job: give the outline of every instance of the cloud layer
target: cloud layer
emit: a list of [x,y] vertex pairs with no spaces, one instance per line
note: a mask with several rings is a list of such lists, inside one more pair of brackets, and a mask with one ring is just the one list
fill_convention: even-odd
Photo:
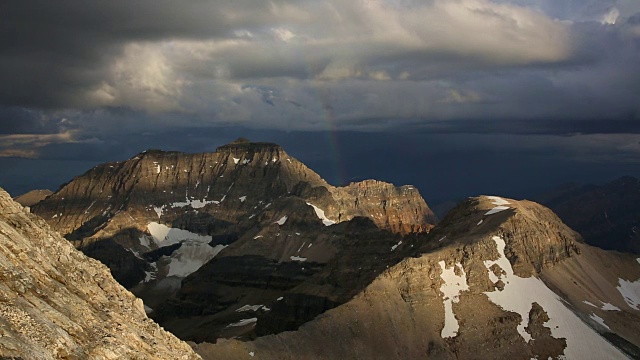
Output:
[[385,131],[407,127],[436,132],[540,133],[565,135],[580,132],[637,132],[640,109],[640,4],[633,0],[584,1],[580,0],[364,0],[348,1],[276,0],[272,1],[226,0],[177,2],[168,0],[142,0],[134,2],[13,0],[0,6],[0,156],[38,156],[47,145],[61,143],[108,142],[119,134],[161,130],[169,127],[236,126],[256,129]]

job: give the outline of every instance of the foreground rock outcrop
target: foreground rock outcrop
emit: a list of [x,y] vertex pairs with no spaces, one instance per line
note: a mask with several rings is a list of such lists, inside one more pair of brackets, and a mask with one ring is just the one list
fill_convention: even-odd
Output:
[[146,317],[142,301],[131,294],[113,279],[107,267],[95,260],[86,257],[47,225],[45,221],[29,213],[20,205],[14,202],[4,190],[0,189],[0,358],[5,359],[199,359],[186,343],[182,342]]
[[565,225],[550,210],[531,202],[489,197],[471,198],[458,206],[425,238],[406,239],[395,251],[405,251],[406,258],[382,273],[350,301],[327,312],[295,331],[260,337],[254,341],[220,340],[215,344],[198,343],[194,348],[205,358],[245,359],[249,357],[264,359],[528,359],[625,359],[640,356],[640,260],[624,254],[604,251],[584,244],[579,235]]

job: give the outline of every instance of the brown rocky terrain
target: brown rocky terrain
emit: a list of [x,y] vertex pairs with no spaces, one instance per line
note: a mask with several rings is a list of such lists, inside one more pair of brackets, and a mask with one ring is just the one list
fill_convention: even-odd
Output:
[[540,197],[540,201],[550,208],[568,225],[580,233],[588,244],[609,250],[615,250],[640,254],[640,180],[632,177],[626,176],[603,185],[572,185],[563,187]]
[[[220,336],[256,335],[294,329],[322,312],[348,300],[363,287],[352,286],[348,268],[338,269],[349,260],[365,269],[377,269],[362,276],[370,281],[392,261],[400,261],[398,253],[390,250],[404,236],[427,232],[435,222],[435,217],[416,188],[369,180],[336,188],[275,144],[250,142],[241,139],[221,147],[215,153],[189,154],[152,150],[141,153],[127,161],[100,165],[71,181],[32,209],[86,254],[108,265],[116,279],[143,299],[157,320],[183,338],[212,340]],[[245,314],[234,311],[244,306],[253,306],[261,300],[274,308],[262,311],[260,326],[226,327]],[[364,256],[372,254],[382,260],[373,266]],[[269,294],[279,294],[284,300],[273,305]]]
[[15,201],[23,206],[28,207],[32,206],[50,196],[53,192],[47,189],[42,190],[33,190],[26,193],[18,196],[14,198],[14,202]]
[[488,197],[470,198],[458,206],[429,234],[405,240],[397,249],[407,257],[382,272],[350,301],[326,312],[294,331],[259,337],[253,341],[220,340],[215,344],[202,343],[193,346],[204,358],[251,359],[415,359],[422,358],[445,359],[526,359],[538,358],[597,359],[624,359],[639,356],[640,332],[640,261],[631,256],[597,249],[583,243],[580,236],[561,222],[550,210],[532,202]]
[[0,189],[0,358],[5,359],[199,359],[189,346],[162,329],[145,315],[142,301],[131,294],[113,279],[108,268],[78,251],[66,240],[50,228],[44,220],[30,213],[20,205],[14,202],[4,190]]

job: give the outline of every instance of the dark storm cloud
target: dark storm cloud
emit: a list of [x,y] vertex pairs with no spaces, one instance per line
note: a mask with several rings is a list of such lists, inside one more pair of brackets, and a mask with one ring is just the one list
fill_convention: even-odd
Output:
[[[21,1],[3,1],[0,8],[0,102],[9,105],[48,107],[86,106],[89,100],[84,93],[91,90],[107,76],[107,66],[118,56],[122,54],[122,45],[134,41],[154,41],[170,39],[209,39],[224,36],[234,27],[266,25],[270,18],[270,2],[238,1],[195,1],[183,2],[166,0],[116,1],[41,1],[37,0]],[[253,16],[241,16],[250,8]]]
[[55,123],[48,121],[48,119],[41,111],[18,107],[4,107],[0,106],[0,124],[3,124],[0,128],[0,135],[9,134],[44,134],[57,132],[59,130]]
[[[596,140],[607,157],[621,147],[633,155],[632,139],[615,137],[620,134],[637,134],[640,117],[640,4],[631,0],[582,1],[574,0],[436,0],[427,2],[380,0],[346,2],[339,0],[311,1],[284,0],[267,2],[219,0],[215,1],[43,1],[4,1],[0,6],[0,156],[14,156],[76,159],[105,159],[109,154],[138,152],[141,143],[160,148],[210,149],[199,133],[212,134],[222,129],[314,131],[413,132],[424,134],[584,135],[611,134],[613,141]],[[568,142],[579,148],[583,142]]]

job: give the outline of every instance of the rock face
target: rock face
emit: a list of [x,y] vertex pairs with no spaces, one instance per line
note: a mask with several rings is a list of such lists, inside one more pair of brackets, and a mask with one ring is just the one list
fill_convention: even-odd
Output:
[[427,235],[407,239],[395,249],[406,257],[380,274],[352,299],[293,331],[260,337],[253,341],[219,340],[216,345],[201,343],[194,347],[204,358],[244,359],[251,355],[261,359],[328,359],[339,358],[362,359],[414,359],[423,358],[446,359],[529,359],[533,358],[602,359],[622,359],[640,356],[640,259],[591,247],[583,243],[579,235],[565,225],[550,210],[531,202],[484,196],[467,200],[451,211],[443,221]]
[[[392,265],[402,260],[406,254],[396,248],[408,239],[396,234],[378,229],[370,219],[361,217],[327,227],[315,219],[317,226],[309,226],[313,219],[290,218],[282,225],[274,224],[233,243],[217,256],[183,281],[182,288],[175,297],[157,307],[152,315],[158,322],[181,338],[199,342],[204,341],[213,341],[221,337],[239,337],[246,339],[286,331],[296,330],[299,326],[328,310],[346,302],[367,286],[376,276]],[[246,326],[233,325],[248,319],[256,320]],[[301,212],[310,206],[300,201]]]
[[78,251],[43,221],[12,200],[4,190],[0,189],[0,359],[11,359],[195,359],[199,358],[189,347],[146,317],[142,301],[127,291],[112,278],[108,268]]
[[21,195],[14,198],[14,202],[15,201],[23,206],[28,207],[32,206],[50,196],[50,195],[54,193],[50,190],[44,189],[46,190],[33,190]]
[[555,212],[568,225],[580,233],[587,243],[604,249],[635,253],[640,255],[640,180],[632,177],[623,177],[604,185],[566,186],[546,195],[541,201]]
[[[349,257],[384,248],[384,258],[402,236],[427,232],[436,218],[413,186],[401,186],[370,180],[339,187],[330,186],[317,174],[289,155],[278,145],[240,140],[221,147],[215,153],[193,154],[149,150],[123,162],[103,164],[74,179],[32,209],[85,253],[107,264],[117,280],[143,299],[153,309],[162,306],[154,316],[185,338],[193,339],[198,332],[193,317],[217,316],[206,327],[209,341],[221,334],[244,334],[267,333],[292,329],[355,295],[354,288],[331,282],[334,265]],[[269,327],[264,319],[257,328],[237,326],[231,331],[222,331],[238,314],[235,309],[261,299],[269,293],[281,294],[308,283],[313,276],[319,277],[308,290],[296,290],[283,302],[289,308],[275,309],[266,316],[274,318]],[[368,234],[371,241],[363,246],[355,242],[362,234]],[[200,273],[184,279],[214,258],[218,259]],[[187,288],[168,304],[163,303],[180,290],[183,282]],[[209,295],[225,292],[230,287],[236,289],[218,299]],[[313,310],[301,310],[308,301],[314,301]],[[367,260],[355,259],[367,266]],[[192,319],[188,326],[184,318]]]

